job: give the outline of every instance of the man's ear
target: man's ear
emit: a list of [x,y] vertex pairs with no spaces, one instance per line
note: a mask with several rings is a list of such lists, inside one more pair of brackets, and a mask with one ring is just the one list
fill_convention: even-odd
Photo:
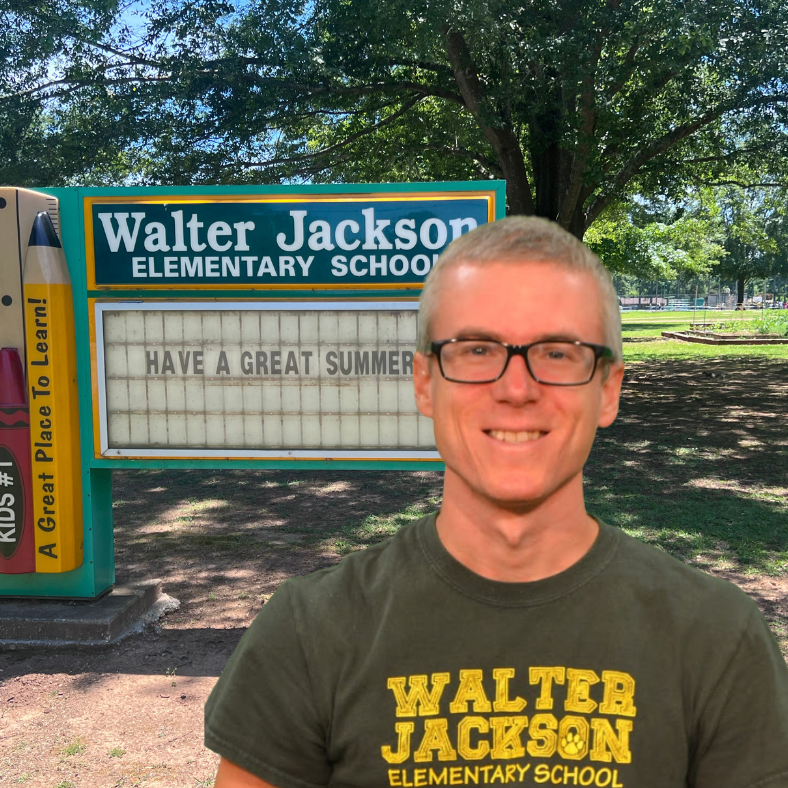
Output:
[[620,394],[624,372],[624,362],[611,362],[602,378],[602,388],[598,427],[603,428],[609,427],[615,420],[618,415]]
[[414,356],[413,365],[413,379],[415,398],[417,406],[421,414],[431,419],[433,414],[432,389],[432,371],[429,357],[420,352],[416,352]]

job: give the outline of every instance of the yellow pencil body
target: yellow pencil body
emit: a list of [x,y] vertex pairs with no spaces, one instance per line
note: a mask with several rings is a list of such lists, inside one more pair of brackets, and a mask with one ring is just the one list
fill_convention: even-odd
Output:
[[75,330],[72,288],[62,249],[48,214],[41,212],[35,219],[26,257],[23,285],[30,421],[36,572],[66,572],[80,566],[83,560],[83,524]]

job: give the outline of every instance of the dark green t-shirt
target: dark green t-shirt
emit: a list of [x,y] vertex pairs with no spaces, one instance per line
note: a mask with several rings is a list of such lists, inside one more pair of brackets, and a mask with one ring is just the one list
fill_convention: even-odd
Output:
[[556,576],[530,583],[502,583],[481,578],[453,559],[439,541],[433,515],[406,527],[386,543],[349,555],[337,566],[283,584],[246,632],[206,705],[206,746],[279,788],[332,785],[370,788],[474,785],[575,785],[608,788],[782,788],[788,787],[788,671],[774,639],[754,603],[735,586],[694,569],[601,523],[597,541],[582,560]]

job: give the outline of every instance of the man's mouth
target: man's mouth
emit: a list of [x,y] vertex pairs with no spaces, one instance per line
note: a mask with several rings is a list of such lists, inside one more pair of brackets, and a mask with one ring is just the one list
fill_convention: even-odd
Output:
[[495,440],[516,444],[535,441],[547,433],[540,431],[506,431],[493,429],[484,431]]

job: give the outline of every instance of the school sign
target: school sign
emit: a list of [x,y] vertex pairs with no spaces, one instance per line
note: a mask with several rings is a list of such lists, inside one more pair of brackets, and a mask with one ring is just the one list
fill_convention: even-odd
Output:
[[[46,210],[53,226],[53,249],[60,242],[74,307],[58,308],[58,321],[73,311],[73,362],[62,350],[56,354],[63,373],[51,381],[63,390],[76,378],[78,392],[68,433],[62,415],[47,432],[47,443],[75,448],[74,460],[61,463],[73,476],[74,513],[81,508],[83,518],[62,516],[61,542],[85,547],[70,564],[47,571],[0,564],[0,595],[96,597],[114,582],[110,475],[115,468],[228,468],[441,469],[430,421],[417,412],[412,386],[419,290],[441,252],[452,240],[504,215],[504,182],[292,187],[186,187],[4,189],[0,201],[0,333],[3,347],[17,348],[14,364],[31,381],[41,338],[24,339],[22,306],[34,285],[20,268],[34,215]],[[39,415],[17,395],[1,406],[6,443],[38,441]],[[55,496],[61,511],[68,499],[60,476],[55,491],[31,489],[33,507]],[[19,475],[11,460],[1,455],[2,471]],[[35,532],[36,546],[54,538]]]
[[262,196],[208,201],[182,199],[123,202],[105,198],[87,198],[86,224],[88,260],[93,286],[103,288],[131,287],[192,288],[196,286],[288,288],[350,288],[362,284],[386,288],[419,287],[443,248],[461,234],[495,218],[495,191],[462,194],[435,193],[421,197],[400,194],[357,197],[272,199]]

